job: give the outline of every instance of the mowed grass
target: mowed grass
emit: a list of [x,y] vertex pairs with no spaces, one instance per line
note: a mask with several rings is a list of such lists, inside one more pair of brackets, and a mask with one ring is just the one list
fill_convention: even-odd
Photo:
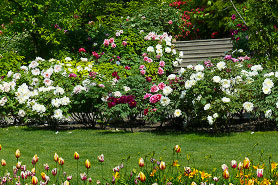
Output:
[[211,172],[213,168],[220,168],[223,163],[229,164],[231,160],[243,161],[244,157],[247,156],[257,164],[261,155],[264,162],[268,163],[269,156],[272,155],[271,160],[278,162],[278,132],[256,132],[252,134],[250,132],[226,134],[221,136],[215,136],[204,134],[189,134],[170,132],[155,133],[147,132],[128,133],[99,130],[70,130],[57,132],[50,130],[42,130],[25,127],[10,127],[6,128],[0,128],[0,144],[2,144],[2,149],[0,152],[0,159],[5,159],[7,163],[6,169],[10,171],[16,163],[15,153],[16,149],[20,149],[21,153],[20,161],[30,169],[32,158],[36,153],[39,157],[39,161],[37,167],[39,171],[43,171],[43,164],[48,163],[51,169],[56,167],[56,163],[52,160],[55,152],[65,160],[63,169],[68,175],[72,175],[76,179],[76,160],[72,157],[75,151],[80,154],[79,165],[79,173],[86,172],[84,163],[87,158],[92,162],[92,167],[89,172],[89,176],[94,180],[101,179],[101,166],[96,157],[103,153],[105,157],[105,161],[103,164],[103,170],[105,179],[112,179],[112,169],[116,166],[122,163],[123,159],[131,156],[129,162],[123,162],[125,172],[130,172],[133,168],[139,171],[138,162],[139,157],[144,157],[151,152],[155,151],[155,159],[162,159],[169,166],[172,160],[172,149],[178,143],[181,147],[182,151],[179,160],[180,167],[188,166],[188,163],[186,155],[190,155],[189,166],[203,170]]

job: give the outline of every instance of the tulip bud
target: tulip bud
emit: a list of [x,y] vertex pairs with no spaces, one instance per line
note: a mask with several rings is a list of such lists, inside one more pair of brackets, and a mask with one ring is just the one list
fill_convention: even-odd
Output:
[[79,155],[76,151],[74,154],[74,159],[78,160],[79,159]]
[[223,172],[223,177],[224,179],[228,179],[229,177],[229,173],[227,169],[226,168]]
[[3,158],[1,161],[1,165],[4,166],[6,166],[6,162]]
[[85,166],[87,169],[91,168],[91,164],[89,160],[87,159],[85,162]]
[[54,177],[57,173],[57,168],[54,168],[54,170],[53,168],[51,172],[52,174]]
[[142,182],[146,181],[146,176],[142,173],[144,172],[140,172],[138,176],[139,176],[139,180]]
[[241,170],[243,168],[243,164],[244,163],[240,162],[238,164],[238,170]]
[[38,182],[38,178],[35,176],[33,176],[31,182],[33,185],[36,185]]
[[140,167],[144,167],[144,159],[143,158],[139,158],[139,165]]
[[249,169],[250,165],[250,161],[249,158],[245,157],[245,160],[243,162],[243,168],[245,169]]
[[121,167],[117,166],[113,168],[113,172],[115,172],[115,173],[120,171],[120,168]]
[[17,164],[16,162],[16,168],[19,169],[21,168],[21,163],[20,160]]
[[18,158],[20,157],[20,150],[18,148],[15,153],[15,157]]
[[237,162],[234,160],[231,161],[231,166],[232,168],[236,168],[237,166]]
[[223,171],[229,168],[228,167],[226,164],[222,164],[221,167]]
[[81,173],[80,176],[82,181],[86,181],[87,180],[87,176],[86,173]]
[[160,165],[159,166],[160,169],[163,170],[166,168],[165,162],[161,161]]
[[68,176],[67,179],[68,181],[72,180],[72,176]]
[[63,184],[64,185],[70,185],[69,181],[66,180]]
[[0,150],[2,150],[2,145],[0,143]]
[[22,165],[21,167],[21,171],[26,171],[26,165]]
[[178,145],[177,144],[174,148],[174,150],[176,153],[180,153],[181,151],[181,147]]
[[34,165],[38,162],[39,158],[37,155],[38,154],[35,154],[32,160],[32,164]]
[[31,171],[33,175],[35,175],[36,171],[35,167],[34,169],[33,167]]
[[58,164],[62,166],[64,163],[64,159],[60,157],[58,161]]
[[219,180],[219,178],[217,177],[213,177],[213,180],[216,182],[220,181]]
[[99,162],[104,162],[104,155],[102,154],[99,156],[98,157]]
[[45,166],[44,167],[47,172],[49,169],[49,165],[47,163],[43,165]]
[[262,178],[263,176],[263,169],[257,169],[257,176],[258,178]]
[[59,157],[57,153],[55,153],[54,156],[54,161],[57,163],[59,159]]

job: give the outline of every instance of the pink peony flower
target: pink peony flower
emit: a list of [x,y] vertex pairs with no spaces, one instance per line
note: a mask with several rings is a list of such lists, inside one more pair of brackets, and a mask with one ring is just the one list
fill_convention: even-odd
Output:
[[156,58],[159,59],[162,57],[160,55],[156,55]]
[[146,93],[143,98],[144,99],[146,99],[152,96],[152,94]]
[[154,61],[150,58],[148,58],[147,62],[150,63],[152,63]]
[[109,46],[109,40],[107,39],[105,39],[103,44],[106,46]]
[[231,55],[227,55],[223,58],[226,60],[228,60],[232,59],[232,56]]
[[70,73],[69,76],[69,77],[73,77],[74,78],[78,76],[74,73]]
[[164,74],[164,72],[163,68],[159,67],[158,70],[158,74],[160,75]]
[[250,60],[251,58],[247,56],[245,56],[244,59],[246,60]]
[[86,52],[85,48],[79,48],[79,53],[84,52]]
[[159,64],[159,66],[164,67],[165,66],[165,62],[164,61],[160,61]]
[[126,71],[127,70],[130,70],[132,68],[128,66],[125,66]]
[[169,24],[171,25],[172,23],[173,25],[173,21],[171,20],[169,20],[168,23]]
[[146,71],[145,70],[141,70],[140,73],[143,75],[145,75]]
[[160,101],[162,95],[160,94],[155,94],[157,95],[152,95],[149,100],[151,104],[152,103],[156,103]]
[[114,43],[112,43],[111,46],[112,48],[116,48],[116,44]]
[[163,88],[167,86],[162,82],[158,84],[158,88],[161,90],[165,89]]
[[110,43],[114,43],[114,38],[110,38],[109,41]]
[[236,19],[236,15],[234,13],[231,17],[231,20],[235,20]]
[[154,92],[158,92],[159,90],[158,86],[154,85],[153,85],[150,90],[150,91],[154,93]]
[[238,62],[240,60],[233,58],[232,59],[233,62]]
[[147,53],[143,53],[142,55],[143,57],[147,56]]
[[140,65],[139,69],[141,70],[145,69],[145,66],[144,65]]
[[144,61],[148,61],[149,58],[146,56],[144,57]]
[[122,44],[123,46],[127,46],[127,42],[125,41],[123,41]]

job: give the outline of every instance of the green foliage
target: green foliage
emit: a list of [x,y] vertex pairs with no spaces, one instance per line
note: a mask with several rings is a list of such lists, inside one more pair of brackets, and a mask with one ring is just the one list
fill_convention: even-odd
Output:
[[277,27],[278,23],[278,15],[277,11],[278,7],[277,1],[261,1],[249,0],[250,8],[248,15],[250,22],[248,22],[249,32],[249,40],[250,48],[254,53],[255,57],[259,59],[258,62],[262,62],[268,66],[273,66],[277,67],[278,51],[278,31]]
[[20,66],[24,64],[23,59],[25,58],[16,53],[11,51],[12,52],[7,52],[0,54],[0,76],[6,76],[9,70],[10,71],[15,71],[20,68]]

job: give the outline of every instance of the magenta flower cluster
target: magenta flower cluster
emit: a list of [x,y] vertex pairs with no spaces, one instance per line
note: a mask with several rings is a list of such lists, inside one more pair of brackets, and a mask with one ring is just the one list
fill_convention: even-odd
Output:
[[111,108],[119,104],[128,104],[130,108],[132,108],[136,107],[137,103],[135,100],[135,96],[131,95],[124,95],[119,98],[111,97],[110,96],[107,100],[109,109],[110,108]]

